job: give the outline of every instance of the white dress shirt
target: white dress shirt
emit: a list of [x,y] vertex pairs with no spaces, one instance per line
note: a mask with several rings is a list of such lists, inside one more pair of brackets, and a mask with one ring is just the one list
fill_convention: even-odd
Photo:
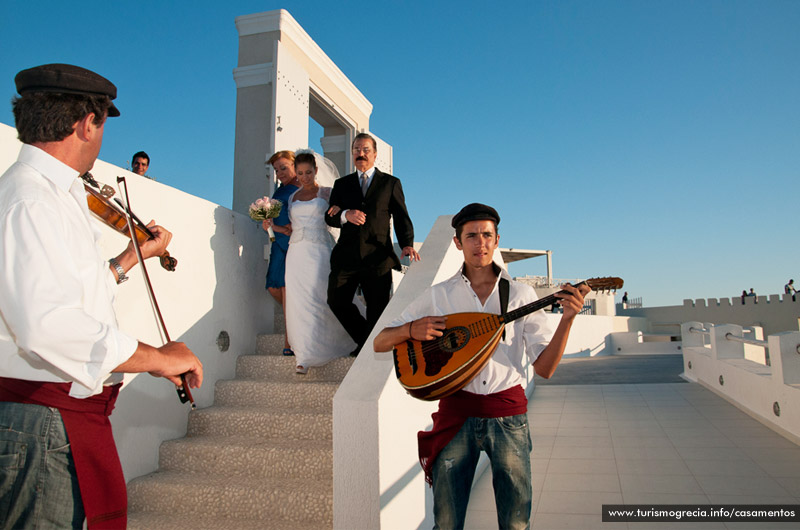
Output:
[[107,261],[99,254],[97,221],[91,218],[82,181],[76,171],[38,148],[25,144],[21,149],[18,159],[0,178],[0,376],[33,381],[72,382],[70,396],[83,398],[103,392],[103,385],[122,381],[122,374],[111,374],[111,370],[129,359],[138,346],[137,340],[119,332],[113,305],[117,285]]
[[[528,362],[533,363],[548,344],[553,333],[542,310],[510,322],[505,327],[505,339],[501,341],[485,367],[463,389],[471,393],[484,395],[500,392],[518,385],[526,386],[525,372]],[[501,313],[498,287],[500,276],[509,281],[509,292],[508,311],[521,307],[538,299],[532,287],[513,280],[503,268],[492,292],[483,305],[469,282],[460,269],[453,277],[429,288],[408,307],[389,327],[395,327],[428,316],[437,316],[465,312]]]
[[[358,179],[359,181],[359,186],[361,186],[365,175],[367,179],[367,190],[369,187],[373,179],[375,172],[376,168],[373,166],[365,172],[361,172],[360,170],[357,170]],[[341,224],[343,225],[347,223],[346,214],[349,210],[345,210],[341,212],[340,217]]]

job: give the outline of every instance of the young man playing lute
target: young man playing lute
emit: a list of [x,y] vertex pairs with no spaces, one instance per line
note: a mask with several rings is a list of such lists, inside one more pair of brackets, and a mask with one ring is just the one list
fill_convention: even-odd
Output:
[[[524,391],[526,365],[529,359],[539,377],[549,378],[554,372],[564,352],[571,327],[590,289],[584,284],[578,288],[568,285],[557,295],[564,311],[555,333],[551,333],[546,317],[539,311],[509,323],[505,328],[505,336],[484,368],[461,390],[440,400],[439,410],[433,416],[433,430],[419,432],[419,455],[428,481],[433,486],[435,529],[463,529],[470,491],[480,452],[485,450],[491,461],[499,528],[529,528],[532,498],[530,455],[532,448],[527,418],[527,398]],[[374,351],[390,351],[395,345],[410,339],[424,341],[441,337],[447,325],[446,314],[478,311],[501,315],[500,282],[508,282],[509,292],[506,310],[513,310],[538,299],[532,287],[512,281],[506,271],[492,261],[499,242],[497,227],[501,219],[494,208],[473,202],[453,217],[452,226],[456,229],[455,244],[464,254],[464,265],[452,278],[431,287],[404,311],[402,315],[379,333],[374,340]]]

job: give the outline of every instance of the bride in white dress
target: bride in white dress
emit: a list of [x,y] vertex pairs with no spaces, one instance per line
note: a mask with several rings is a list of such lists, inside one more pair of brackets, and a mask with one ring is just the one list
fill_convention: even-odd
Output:
[[[296,373],[306,374],[309,367],[322,365],[337,357],[347,356],[356,346],[327,305],[327,287],[330,270],[330,255],[335,241],[324,219],[324,213],[329,207],[328,201],[333,181],[339,175],[333,163],[310,151],[296,151],[295,172],[302,187],[289,198],[288,204],[291,227],[291,237],[286,259],[286,323],[287,333],[296,357]],[[317,179],[318,173],[326,186],[321,186]],[[317,161],[324,165],[321,173],[318,168]]]

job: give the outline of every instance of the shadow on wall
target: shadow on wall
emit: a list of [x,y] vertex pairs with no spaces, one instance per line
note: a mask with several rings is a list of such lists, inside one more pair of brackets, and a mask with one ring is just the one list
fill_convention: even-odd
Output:
[[[148,263],[148,271],[171,339],[184,342],[198,355],[204,366],[203,388],[192,390],[198,409],[213,405],[215,381],[234,377],[236,359],[241,353],[254,353],[257,334],[272,331],[274,305],[264,289],[266,263],[263,258],[267,235],[246,216],[190,196],[184,196],[185,203],[201,201],[181,210],[195,213],[183,219],[171,219],[169,213],[157,221],[174,233],[170,253],[180,261],[175,272],[168,272]],[[165,380],[142,374],[132,379],[123,390],[112,418],[115,436],[127,480],[157,470],[158,448],[163,440],[185,437],[190,407],[179,402],[174,386]],[[138,278],[141,288],[131,287],[120,294],[118,314],[121,327],[133,336],[154,345],[162,344],[142,279]],[[160,185],[151,181],[144,185]]]

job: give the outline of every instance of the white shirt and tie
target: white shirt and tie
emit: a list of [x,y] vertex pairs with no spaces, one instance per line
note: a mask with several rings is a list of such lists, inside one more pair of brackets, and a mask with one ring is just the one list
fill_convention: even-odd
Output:
[[[363,196],[365,197],[371,183],[375,174],[376,169],[374,166],[364,172],[357,170],[359,181],[362,191]],[[347,223],[346,214],[349,210],[345,210],[341,212],[340,218],[342,225]]]

